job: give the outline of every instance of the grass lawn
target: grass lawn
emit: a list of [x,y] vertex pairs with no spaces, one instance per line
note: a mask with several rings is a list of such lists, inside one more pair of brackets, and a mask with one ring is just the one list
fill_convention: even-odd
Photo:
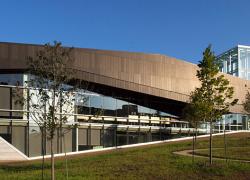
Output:
[[[119,150],[91,155],[80,155],[68,158],[69,175],[69,179],[228,179],[250,179],[250,163],[243,163],[230,161],[226,165],[226,162],[222,160],[215,160],[213,166],[209,166],[208,160],[201,158],[196,158],[194,164],[192,164],[192,158],[173,154],[172,152],[187,149],[192,149],[192,141],[187,141],[183,142],[179,142],[162,144],[136,148]],[[16,164],[0,165],[0,180],[9,179],[41,179],[41,161],[34,161],[36,162],[20,163]],[[227,135],[228,147],[246,147],[249,149],[250,145],[250,133],[239,133],[241,134]],[[56,179],[66,179],[64,158],[56,159]],[[218,148],[223,147],[223,136],[221,137],[214,137],[213,147]],[[197,143],[197,148],[208,148],[208,139],[199,139]],[[50,175],[50,170],[49,161],[46,162],[45,173],[46,179],[49,179]],[[239,149],[243,149],[238,156],[248,156],[242,153],[250,153],[242,148]]]
[[[214,157],[223,158],[227,157],[229,159],[233,159],[246,160],[250,161],[250,147],[230,147],[226,149],[226,154],[224,148],[218,149],[213,149],[213,153],[212,151]],[[209,150],[199,150],[194,153],[198,155],[208,156],[209,154]]]
[[[227,136],[226,140],[227,144],[227,158],[231,159],[250,160],[250,133],[244,133],[246,134],[241,133],[240,134],[230,135],[232,136]],[[223,142],[223,136],[216,138],[214,144],[217,145],[213,147],[215,147],[213,150],[213,155],[214,157],[225,158],[225,152]],[[195,152],[197,153],[195,154],[208,156],[209,154],[209,150],[199,150]],[[203,148],[204,147],[203,142],[199,142],[198,145],[197,149]],[[220,149],[215,149],[218,148]]]

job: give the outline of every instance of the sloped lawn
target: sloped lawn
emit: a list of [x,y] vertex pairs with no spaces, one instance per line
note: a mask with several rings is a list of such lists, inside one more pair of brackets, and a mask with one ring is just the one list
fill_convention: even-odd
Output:
[[[227,163],[222,160],[215,160],[213,166],[208,165],[208,160],[201,158],[195,158],[195,163],[192,165],[192,158],[173,154],[172,152],[187,149],[192,149],[192,141],[184,141],[186,142],[170,143],[129,149],[117,150],[109,152],[87,155],[79,155],[72,157],[68,157],[69,179],[154,179],[228,179],[250,179],[250,163],[232,162]],[[9,179],[11,180],[16,179],[41,179],[41,161],[34,161],[36,162],[20,163],[16,164],[0,165],[0,180]],[[228,147],[246,147],[250,148],[250,133],[239,133],[241,134],[227,135]],[[56,179],[66,179],[65,163],[64,158],[56,159]],[[223,147],[223,136],[221,137],[214,137],[214,147],[216,148]],[[197,148],[208,148],[208,139],[199,139],[197,143]],[[45,179],[50,179],[50,162],[47,160],[45,167]],[[245,156],[243,152],[247,153],[250,151],[241,151],[242,157]]]

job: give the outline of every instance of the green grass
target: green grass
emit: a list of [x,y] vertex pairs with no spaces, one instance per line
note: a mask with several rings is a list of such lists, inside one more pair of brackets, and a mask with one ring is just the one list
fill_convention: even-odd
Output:
[[[219,160],[215,160],[213,166],[208,165],[208,160],[201,158],[195,158],[195,164],[192,163],[192,158],[173,154],[172,152],[187,149],[192,149],[192,141],[187,141],[183,142],[177,142],[123,150],[118,150],[95,155],[83,155],[69,158],[68,162],[69,170],[69,179],[228,179],[249,179],[250,175],[250,163],[245,163],[229,161],[229,163]],[[0,180],[9,179],[41,179],[41,164],[40,160],[35,162],[23,163],[4,165],[0,165]],[[240,133],[242,134],[227,135],[228,147],[250,147],[250,133]],[[56,179],[66,179],[64,159],[58,159],[56,162]],[[202,139],[197,141],[197,148],[208,148],[208,139]],[[223,137],[214,137],[214,147],[223,147]],[[49,160],[46,164],[45,171],[46,179],[49,179],[50,175],[50,167]]]
[[[226,153],[224,149],[225,148],[217,149],[213,149],[213,151],[212,152],[214,157],[223,158],[227,157],[229,159],[246,160],[250,161],[250,147],[230,147],[226,149]],[[206,150],[199,150],[195,152],[195,154],[200,155],[207,156],[209,155],[209,151],[208,149]]]
[[[246,160],[250,160],[250,133],[246,133],[246,134],[237,134],[229,136],[226,136],[226,140],[227,148],[226,154],[227,158],[232,159]],[[213,155],[214,157],[225,158],[224,141],[223,136],[219,137],[214,138],[215,142],[214,140],[213,147],[214,147],[213,151]],[[202,142],[198,142],[197,149],[208,148],[208,141],[200,141]],[[199,150],[195,152],[197,153],[195,154],[208,156],[209,152],[209,150]],[[218,148],[220,149],[215,149]]]

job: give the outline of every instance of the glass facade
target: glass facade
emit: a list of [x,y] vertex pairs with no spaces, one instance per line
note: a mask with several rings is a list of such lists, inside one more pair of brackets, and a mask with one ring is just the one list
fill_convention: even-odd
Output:
[[215,129],[219,131],[220,132],[224,130],[225,129],[226,131],[230,131],[245,130],[249,129],[250,121],[248,120],[248,116],[243,114],[225,114],[227,115],[223,115],[222,120],[218,121],[215,125]]
[[250,80],[250,46],[246,46],[238,45],[238,46],[227,51],[216,57],[219,62],[220,64],[220,71],[224,73],[230,74],[244,79]]
[[76,104],[78,108],[78,114],[94,115],[109,116],[124,117],[128,117],[129,115],[144,116],[152,117],[155,116],[161,116],[165,117],[170,115],[164,112],[162,112],[146,107],[131,103],[127,101],[112,97],[109,97],[98,94],[91,92],[87,91],[82,93],[78,93],[76,99]]
[[250,47],[243,46],[239,46],[238,50],[239,54],[239,77],[249,80],[250,80]]
[[0,85],[23,85],[23,74],[0,74]]
[[[77,108],[77,113],[79,114],[99,116],[127,117],[132,116],[138,116],[138,118],[144,116],[144,118],[148,118],[156,116],[159,117],[170,117],[172,116],[164,112],[158,111],[154,109],[135,104],[132,103],[121,97],[110,97],[99,94],[89,91],[83,90],[79,90],[76,94],[75,100],[75,104]],[[28,75],[22,74],[0,74],[0,82],[2,86],[2,94],[7,94],[3,97],[8,99],[5,100],[2,97],[1,101],[3,104],[0,103],[0,107],[3,109],[16,109],[15,104],[13,104],[15,100],[13,96],[15,87],[11,87],[7,88],[7,86],[11,85],[13,86],[18,85],[23,86],[26,79],[33,77]],[[15,114],[19,113],[0,112],[0,116],[7,113],[6,117],[9,116],[13,118]],[[8,104],[10,101],[9,99],[12,99],[12,105]],[[21,109],[19,106],[18,108],[20,111]],[[173,116],[171,117],[177,118]]]
[[[250,80],[250,46],[248,46],[238,45],[238,46],[227,51],[216,57],[219,63],[220,69],[221,72],[233,75],[234,76],[249,80]],[[225,130],[243,130],[250,129],[249,124],[249,119],[247,115],[241,114],[228,114],[223,116],[222,120],[218,121],[215,126],[216,129],[220,131],[221,130],[225,128]]]
[[[70,111],[66,111],[71,115],[68,119],[69,123],[79,123],[79,127],[75,127],[69,130],[66,125],[62,129],[58,128],[55,133],[54,152],[59,153],[90,149],[109,147],[146,142],[168,139],[173,137],[177,134],[181,134],[190,135],[191,130],[188,127],[187,122],[177,121],[178,117],[147,107],[132,103],[125,97],[114,97],[106,96],[82,89],[74,93],[70,97],[74,103],[69,107]],[[37,125],[32,112],[34,112],[30,103],[24,103],[23,106],[15,104],[17,97],[14,96],[17,90],[15,85],[23,86],[25,81],[32,77],[28,75],[20,74],[1,74],[0,77],[1,82],[0,89],[0,136],[12,144],[28,156],[32,157],[41,155],[42,153],[49,154],[50,150],[50,143],[48,139],[42,137],[42,131]],[[31,97],[31,94],[36,94],[38,90],[22,88],[19,95],[26,97]],[[32,96],[32,102],[38,102],[37,97]],[[61,130],[68,132],[62,137],[60,134]],[[63,104],[58,112],[65,110]],[[63,137],[67,146],[62,146]],[[44,112],[42,108],[40,112]]]
[[238,47],[231,49],[228,51],[224,53],[217,57],[217,58],[220,63],[220,71],[224,73],[230,74],[238,77],[239,73],[238,69],[239,71],[238,64],[239,66],[238,59]]

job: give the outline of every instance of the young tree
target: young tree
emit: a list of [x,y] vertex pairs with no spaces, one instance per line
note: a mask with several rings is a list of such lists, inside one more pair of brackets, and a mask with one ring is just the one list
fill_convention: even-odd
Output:
[[196,90],[192,92],[190,96],[190,101],[184,109],[183,111],[183,115],[184,119],[190,123],[190,124],[194,129],[192,133],[193,137],[193,147],[192,158],[194,164],[194,152],[196,148],[197,130],[199,126],[203,121],[203,114],[202,114],[204,106],[202,101],[199,101],[200,97],[199,91]]
[[191,102],[194,103],[196,108],[200,111],[194,115],[198,114],[197,116],[206,122],[210,123],[210,136],[209,147],[210,151],[209,156],[210,164],[212,164],[212,144],[213,122],[220,119],[221,119],[222,115],[229,112],[229,107],[235,105],[238,100],[233,98],[234,88],[229,85],[229,81],[221,74],[219,74],[219,64],[216,60],[214,53],[211,50],[211,46],[208,46],[203,53],[203,58],[198,65],[199,69],[196,75],[200,82],[201,82],[201,86],[194,91],[191,95]]
[[246,111],[246,114],[248,114],[247,123],[248,121],[248,120],[250,112],[250,92],[248,91],[246,95],[245,100],[243,103],[244,110]]
[[[73,126],[74,122],[73,118],[76,87],[66,85],[72,80],[74,71],[72,69],[68,68],[70,64],[72,64],[74,60],[72,57],[72,48],[65,48],[61,47],[61,43],[55,42],[54,41],[54,45],[45,44],[41,50],[37,52],[35,57],[28,57],[28,72],[29,74],[27,82],[28,96],[23,98],[27,103],[30,120],[35,122],[39,126],[43,136],[45,136],[50,141],[51,165],[51,179],[54,180],[55,176],[54,163],[54,152],[53,148],[55,135],[57,130],[59,130],[59,136],[63,137],[62,127],[65,126],[69,128]],[[44,155],[44,148],[43,150],[42,149]]]
[[243,103],[244,110],[249,114],[250,114],[250,95],[249,90],[246,95],[245,100]]

